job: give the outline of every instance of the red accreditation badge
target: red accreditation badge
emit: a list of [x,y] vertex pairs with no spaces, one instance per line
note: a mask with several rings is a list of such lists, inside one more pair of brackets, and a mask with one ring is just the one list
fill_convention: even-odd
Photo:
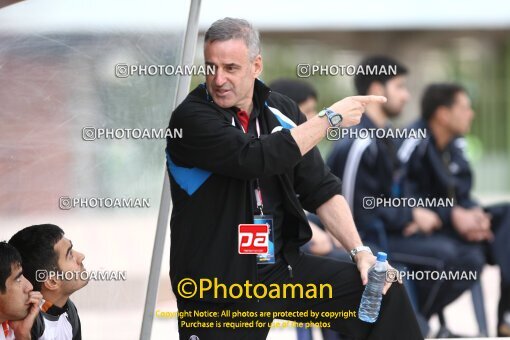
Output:
[[266,224],[240,224],[238,228],[238,250],[239,254],[265,254],[268,252],[269,236],[269,226]]

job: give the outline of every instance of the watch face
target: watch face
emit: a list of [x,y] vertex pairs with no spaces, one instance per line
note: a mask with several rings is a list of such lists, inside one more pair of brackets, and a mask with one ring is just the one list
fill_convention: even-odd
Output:
[[331,123],[336,126],[342,122],[342,118],[341,115],[333,115],[335,116],[331,117]]

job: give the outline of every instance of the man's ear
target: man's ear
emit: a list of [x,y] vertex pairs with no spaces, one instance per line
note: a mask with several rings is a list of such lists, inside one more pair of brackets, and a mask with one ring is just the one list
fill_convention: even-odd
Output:
[[445,126],[448,124],[449,119],[450,115],[449,116],[450,110],[449,108],[444,106],[441,106],[437,108],[435,113],[434,114],[434,118],[440,125]]
[[44,281],[43,286],[46,290],[50,291],[54,291],[60,288],[60,281],[59,281],[54,278],[49,278]]
[[263,64],[262,57],[259,53],[253,62],[253,70],[254,78],[258,78],[260,74],[261,74],[263,69]]
[[367,95],[371,95],[384,96],[386,95],[385,87],[382,83],[378,81],[373,81],[367,90]]

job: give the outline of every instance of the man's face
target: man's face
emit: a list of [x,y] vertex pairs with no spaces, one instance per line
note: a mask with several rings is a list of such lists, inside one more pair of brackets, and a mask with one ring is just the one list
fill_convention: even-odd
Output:
[[0,316],[6,320],[15,321],[24,319],[27,315],[31,306],[29,303],[29,294],[33,289],[32,285],[22,274],[22,267],[18,264],[13,264],[11,267],[11,274],[6,281],[6,289],[5,293],[0,293]]
[[465,92],[460,92],[456,94],[454,102],[452,106],[447,111],[447,123],[450,130],[454,135],[463,135],[469,132],[473,118],[474,118],[474,112],[471,106],[471,101]]
[[382,107],[388,118],[391,118],[399,116],[408,100],[410,96],[407,86],[407,80],[405,76],[401,75],[402,76],[397,76],[387,81],[384,87],[385,91],[384,95],[387,99],[386,103],[382,104]]
[[207,88],[215,103],[222,108],[229,108],[235,106],[239,108],[247,108],[251,104],[253,95],[254,81],[258,77],[262,70],[262,60],[260,54],[252,61],[249,60],[248,48],[242,39],[230,39],[232,40],[208,42],[205,44],[204,53],[205,61],[206,65],[212,65],[215,69],[214,75],[206,75],[206,80]]
[[317,101],[314,97],[310,97],[306,99],[306,100],[299,104],[300,111],[305,114],[308,120],[314,117],[317,113]]
[[[83,262],[85,255],[73,249],[73,243],[68,239],[64,237],[54,245],[54,249],[58,256],[58,266],[60,271],[64,272],[85,272],[85,268]],[[59,281],[62,294],[71,294],[87,285],[88,281],[80,279],[82,276],[86,279],[86,275],[77,275],[77,277],[73,276],[73,280],[65,280]]]

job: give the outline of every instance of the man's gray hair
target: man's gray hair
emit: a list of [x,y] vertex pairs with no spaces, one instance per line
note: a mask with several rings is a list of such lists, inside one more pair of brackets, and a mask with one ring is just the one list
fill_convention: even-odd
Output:
[[225,41],[233,39],[242,39],[245,43],[247,47],[250,61],[254,60],[256,56],[260,54],[260,43],[259,34],[247,20],[227,17],[226,18],[215,21],[209,28],[205,34],[204,43],[218,41]]

